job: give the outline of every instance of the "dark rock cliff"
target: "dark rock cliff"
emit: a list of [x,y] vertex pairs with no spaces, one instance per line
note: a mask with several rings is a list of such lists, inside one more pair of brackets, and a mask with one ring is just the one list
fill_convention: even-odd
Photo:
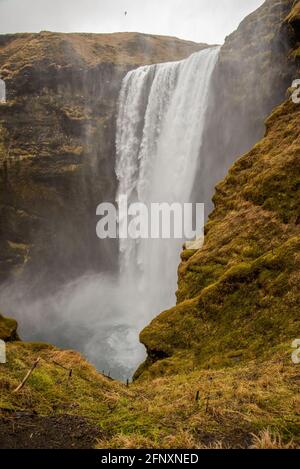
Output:
[[10,273],[36,274],[39,284],[46,283],[48,288],[52,279],[55,283],[90,270],[115,269],[117,251],[114,242],[101,243],[101,250],[95,232],[96,221],[95,214],[96,206],[102,201],[114,201],[116,182],[114,170],[116,106],[122,79],[128,70],[144,64],[182,59],[205,46],[172,38],[129,33],[101,35],[91,34],[60,34],[43,32],[39,34],[21,34],[0,36],[0,76],[6,83],[7,102],[0,105],[0,279],[4,280]]
[[[265,128],[264,121],[273,108],[285,99],[286,91],[290,85],[295,72],[295,60],[288,54],[295,39],[295,32],[284,20],[291,10],[293,0],[266,0],[263,5],[243,20],[237,30],[227,37],[221,50],[219,60],[213,75],[212,82],[211,103],[207,115],[207,121],[202,151],[204,156],[198,169],[201,177],[196,178],[195,189],[195,199],[206,202],[207,214],[211,211],[212,205],[211,201],[216,183],[225,176],[231,164],[242,154],[249,150],[263,136]],[[200,185],[197,180],[211,181],[204,187]]]

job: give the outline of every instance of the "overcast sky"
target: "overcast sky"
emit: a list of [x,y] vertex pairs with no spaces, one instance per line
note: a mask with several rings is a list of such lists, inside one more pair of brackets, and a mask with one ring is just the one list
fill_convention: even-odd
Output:
[[135,31],[155,34],[170,35],[199,42],[216,43],[222,43],[225,37],[235,29],[243,18],[262,4],[265,0],[0,0],[0,33],[31,32],[37,32],[42,30],[72,32],[93,32],[98,33],[124,31]]

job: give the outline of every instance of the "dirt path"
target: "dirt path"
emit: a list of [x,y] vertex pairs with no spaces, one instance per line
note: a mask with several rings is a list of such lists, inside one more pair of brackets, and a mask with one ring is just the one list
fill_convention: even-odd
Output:
[[16,449],[14,448],[25,449],[29,448],[38,449],[44,449],[46,448],[53,449],[57,448],[64,449],[72,448],[81,449],[93,448],[96,442],[97,437],[100,437],[99,429],[85,418],[71,415],[63,415],[44,417],[32,414],[21,413],[5,414],[0,414],[0,449]]

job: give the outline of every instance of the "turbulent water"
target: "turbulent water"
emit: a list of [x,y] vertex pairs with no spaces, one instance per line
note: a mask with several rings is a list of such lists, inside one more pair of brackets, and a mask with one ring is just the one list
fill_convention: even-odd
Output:
[[[183,203],[190,202],[196,171],[201,165],[201,148],[206,112],[209,102],[211,76],[218,57],[219,48],[210,48],[197,53],[182,61],[141,67],[128,73],[123,82],[119,100],[119,108],[116,143],[117,153],[116,172],[119,183],[118,195],[126,195],[129,202],[179,202]],[[177,269],[182,240],[135,240],[125,239],[120,241],[120,260],[121,278],[128,283],[128,288],[133,290],[138,312],[145,324],[160,311],[174,304],[177,278]],[[205,184],[205,180],[198,183]]]

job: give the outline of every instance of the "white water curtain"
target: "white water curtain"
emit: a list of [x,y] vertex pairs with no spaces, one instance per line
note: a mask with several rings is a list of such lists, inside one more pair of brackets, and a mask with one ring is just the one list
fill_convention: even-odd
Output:
[[[118,195],[126,195],[129,202],[141,202],[145,203],[158,202],[178,202],[182,204],[190,201],[197,168],[204,156],[200,152],[207,109],[209,104],[211,77],[218,58],[219,47],[205,49],[192,55],[187,59],[181,61],[141,67],[128,73],[123,82],[119,100],[116,145],[117,150],[116,173],[119,182]],[[137,321],[141,316],[145,323],[164,309],[174,305],[177,280],[177,268],[183,240],[152,240],[146,239],[138,240],[126,239],[120,241],[120,258],[121,278],[128,283],[128,288],[136,298],[137,310]],[[205,184],[205,180],[198,183]]]

